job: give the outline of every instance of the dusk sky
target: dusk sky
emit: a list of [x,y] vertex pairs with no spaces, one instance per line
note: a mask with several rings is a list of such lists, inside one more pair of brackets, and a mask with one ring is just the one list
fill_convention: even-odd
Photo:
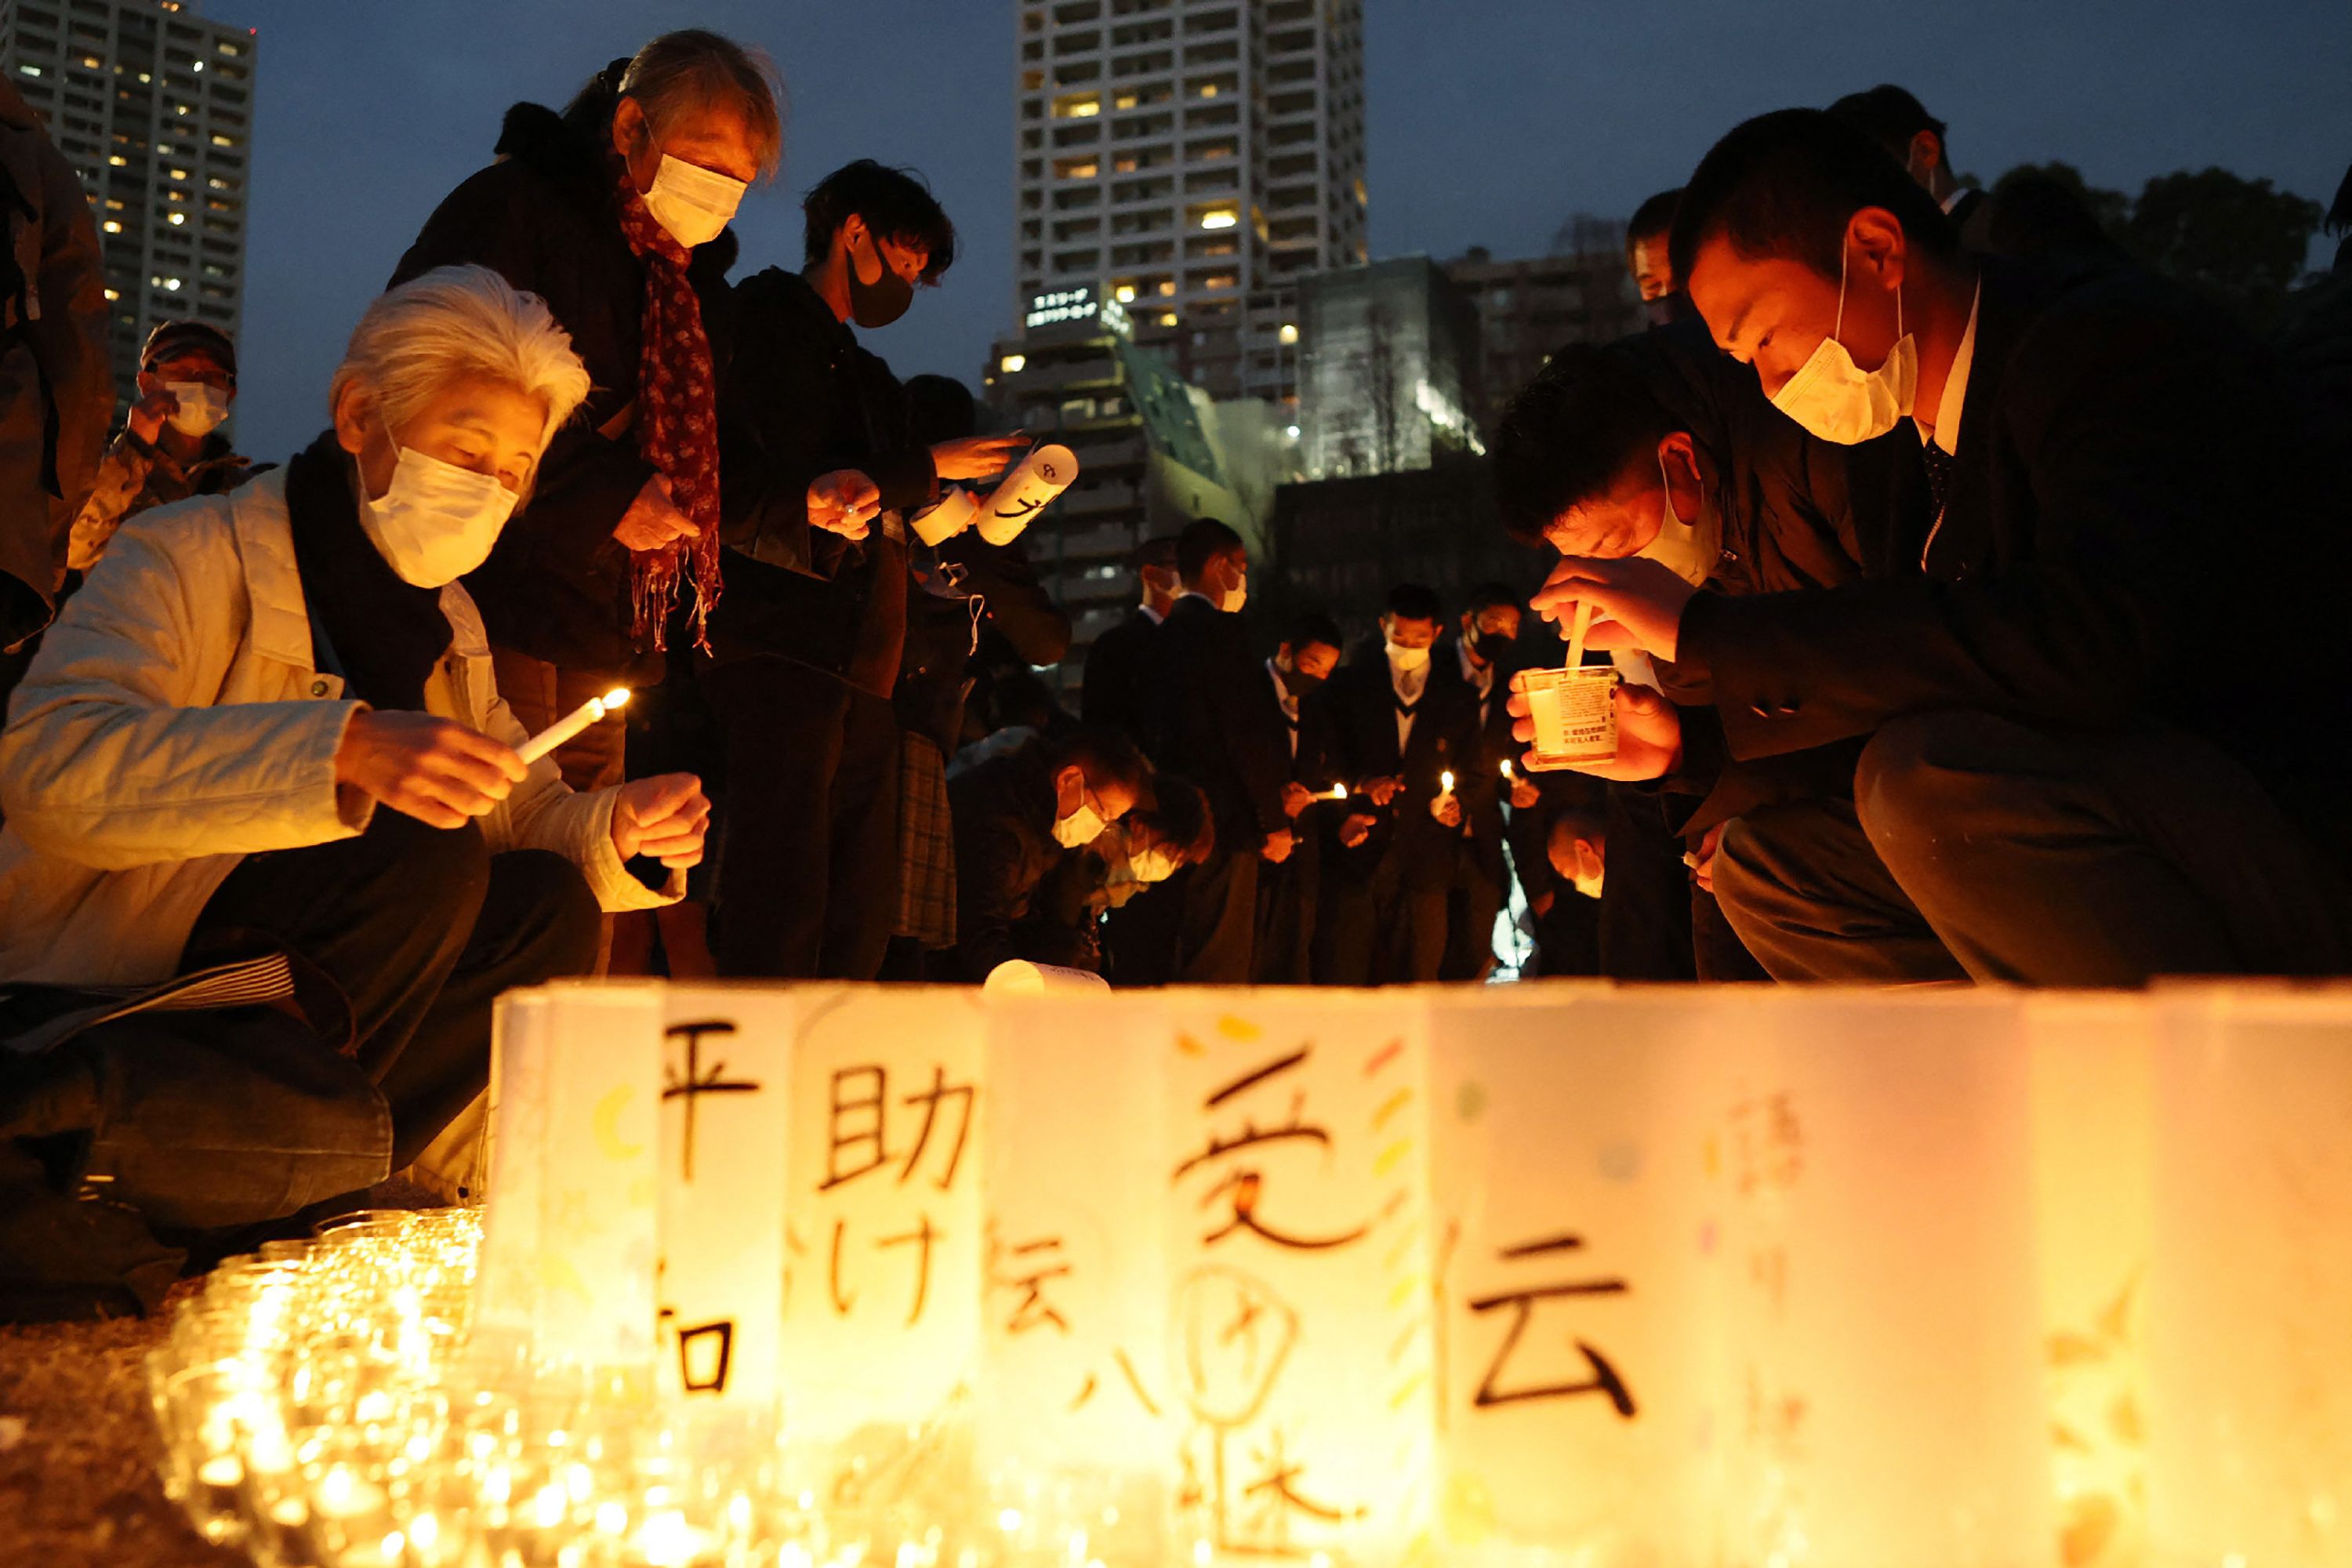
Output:
[[[2352,6],[2338,0],[1998,0],[1912,7],[1825,0],[1662,0],[1643,7],[1578,0],[1365,0],[1371,252],[1538,254],[1570,213],[1622,216],[1652,191],[1680,183],[1717,135],[1745,116],[1894,79],[1948,121],[1955,167],[1990,179],[2016,163],[2065,159],[2097,183],[2135,192],[2149,175],[2215,163],[2326,202],[2352,156]],[[800,260],[798,195],[832,168],[859,155],[917,167],[929,178],[962,233],[958,264],[896,327],[866,337],[902,374],[941,372],[974,384],[991,340],[1012,326],[1013,0],[203,0],[205,16],[259,29],[260,61],[242,352],[239,447],[257,458],[281,458],[322,426],[326,383],[351,327],[439,197],[489,158],[503,110],[520,98],[560,106],[595,68],[670,26],[708,26],[772,52],[790,88],[786,163],[779,182],[748,196],[738,226],[747,271]]]

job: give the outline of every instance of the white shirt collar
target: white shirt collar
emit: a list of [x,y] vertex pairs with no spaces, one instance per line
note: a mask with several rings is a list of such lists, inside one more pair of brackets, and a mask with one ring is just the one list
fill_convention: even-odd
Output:
[[1958,203],[1969,193],[1969,187],[1958,186],[1940,202],[1941,210],[1948,216]]
[[[1972,369],[1974,341],[1981,296],[1981,283],[1979,279],[1972,300],[1970,315],[1945,382],[1932,425],[1932,442],[1948,455],[1957,455],[1969,379]],[[1924,444],[1931,438],[1930,428],[1918,426],[1915,416],[1915,425]]]
[[1142,614],[1155,626],[1162,624],[1165,618],[1164,613],[1153,609],[1148,603],[1139,605]]

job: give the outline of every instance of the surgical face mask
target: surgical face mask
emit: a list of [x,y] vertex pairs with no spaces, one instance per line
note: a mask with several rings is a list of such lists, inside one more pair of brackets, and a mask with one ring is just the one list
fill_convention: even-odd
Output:
[[1431,662],[1432,652],[1429,647],[1409,647],[1399,645],[1391,638],[1384,640],[1386,657],[1392,670],[1398,673],[1412,673],[1427,668]]
[[1071,816],[1055,820],[1053,830],[1055,840],[1065,847],[1075,848],[1090,843],[1102,833],[1107,826],[1106,820],[1082,798],[1079,805]]
[[1286,667],[1277,664],[1284,687],[1295,700],[1302,699],[1323,686],[1327,677],[1309,674],[1292,667]]
[[415,586],[436,589],[476,569],[488,558],[518,500],[493,476],[480,474],[402,447],[386,494],[370,500],[360,485],[359,515],[363,530],[399,577]]
[[863,281],[854,251],[848,254],[848,289],[852,320],[860,327],[875,330],[893,323],[905,314],[913,299],[914,284],[893,269],[869,233],[865,242],[879,270],[879,278],[873,284]]
[[1661,524],[1656,535],[1636,555],[1660,563],[1694,586],[1703,585],[1710,575],[1720,552],[1720,516],[1715,510],[1703,504],[1697,515],[1686,523],[1676,511],[1663,454],[1659,458],[1664,487]]
[[655,181],[643,198],[650,214],[679,244],[690,249],[716,238],[733,219],[747,186],[745,183],[665,153],[662,157]]
[[1856,445],[1884,435],[1912,411],[1917,379],[1916,340],[1903,331],[1901,292],[1896,291],[1897,339],[1883,365],[1874,372],[1862,372],[1840,340],[1850,266],[1842,252],[1841,289],[1835,326],[1800,369],[1770,399],[1775,406],[1819,439],[1840,445]]
[[229,406],[226,392],[206,383],[173,382],[164,385],[177,399],[177,407],[167,421],[173,428],[191,437],[203,437],[225,421]]
[[1474,626],[1467,635],[1472,650],[1482,660],[1489,666],[1499,664],[1515,648],[1516,637],[1511,634],[1480,628]]
[[1148,884],[1164,881],[1179,868],[1176,857],[1164,847],[1155,844],[1131,853],[1129,863],[1130,872],[1136,882]]
[[1679,295],[1667,294],[1643,301],[1643,307],[1645,317],[1652,327],[1663,327],[1671,325],[1682,319],[1683,312]]

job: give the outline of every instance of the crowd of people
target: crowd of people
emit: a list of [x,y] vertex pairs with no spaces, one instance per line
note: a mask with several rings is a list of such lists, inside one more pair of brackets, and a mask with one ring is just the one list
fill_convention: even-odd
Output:
[[[327,428],[284,462],[254,464],[219,433],[237,394],[236,344],[200,321],[159,327],[112,444],[104,300],[86,201],[37,126],[0,100],[0,161],[25,209],[5,294],[0,629],[11,692],[0,752],[0,1044],[16,1065],[0,1108],[1,1260],[78,1194],[152,1224],[97,1257],[116,1280],[145,1247],[331,1198],[355,1167],[438,1169],[485,1085],[493,1000],[504,987],[580,973],[980,983],[1013,960],[1097,973],[1112,984],[1362,984],[1486,978],[1502,929],[1521,973],[2126,985],[2173,973],[2343,973],[2352,963],[2345,689],[2343,375],[2294,380],[2271,345],[2126,260],[2060,190],[1995,200],[1954,181],[1941,124],[1898,88],[1748,121],[1630,223],[1627,264],[1653,325],[1621,342],[1560,345],[1493,432],[1500,527],[1559,560],[1533,595],[1496,583],[1452,602],[1401,583],[1360,643],[1322,613],[1249,616],[1250,546],[1227,519],[1194,518],[1135,552],[1140,603],[1087,649],[1076,711],[1037,674],[1065,659],[1072,631],[1018,538],[927,534],[923,519],[1020,458],[1027,434],[986,435],[969,391],[944,377],[898,379],[858,335],[899,319],[955,262],[955,226],[918,175],[860,160],[808,190],[803,254],[741,268],[731,217],[782,156],[778,80],[755,50],[690,29],[600,70],[567,107],[510,109],[488,162],[423,219],[326,389]],[[1538,766],[1522,676],[1581,608],[1592,658],[1616,665],[1617,755],[1578,773]],[[617,688],[629,716],[529,741]]]

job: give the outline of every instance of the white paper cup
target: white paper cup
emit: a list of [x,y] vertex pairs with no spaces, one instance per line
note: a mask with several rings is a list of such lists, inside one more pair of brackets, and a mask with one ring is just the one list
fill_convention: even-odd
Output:
[[1616,758],[1618,742],[1614,696],[1621,680],[1618,672],[1610,667],[1590,666],[1571,668],[1527,671],[1522,682],[1535,734],[1530,761],[1540,764],[1580,768],[1612,762]]
[[909,519],[911,528],[924,544],[934,548],[970,526],[979,514],[979,502],[967,491],[958,487],[949,487],[940,501]]

